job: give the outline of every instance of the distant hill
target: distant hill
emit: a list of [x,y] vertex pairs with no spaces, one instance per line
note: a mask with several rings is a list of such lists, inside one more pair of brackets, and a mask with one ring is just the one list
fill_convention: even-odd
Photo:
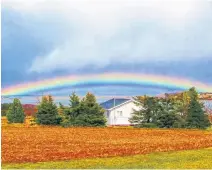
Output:
[[[199,93],[199,99],[202,100],[212,100],[212,93],[210,92],[206,92],[204,93]],[[174,93],[167,93],[158,95],[157,97],[162,97],[175,96],[179,96],[184,92],[178,92]]]
[[212,100],[212,93],[208,93],[210,92],[206,93],[201,93],[199,94],[199,98],[203,100]]

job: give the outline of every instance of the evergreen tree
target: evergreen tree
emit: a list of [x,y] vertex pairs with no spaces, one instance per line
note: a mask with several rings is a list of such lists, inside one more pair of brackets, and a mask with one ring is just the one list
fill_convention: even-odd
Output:
[[98,105],[96,101],[96,100],[95,96],[91,93],[88,92],[85,97],[84,100],[86,104],[88,107],[92,107],[96,105]]
[[65,114],[69,116],[71,120],[75,119],[80,113],[80,98],[76,95],[75,91],[71,96],[68,97],[70,97],[69,102],[70,102],[69,105],[70,106],[68,110],[65,111]]
[[160,107],[159,112],[157,119],[157,123],[158,127],[162,128],[167,127],[165,128],[169,128],[173,127],[174,124],[177,119],[176,115],[176,111],[174,105],[174,99],[172,98],[167,98],[163,99],[160,99],[159,102]]
[[180,115],[178,115],[178,107],[176,106],[176,102],[175,98],[168,98],[164,99],[160,99],[159,105],[160,103],[160,108],[159,113],[157,119],[157,123],[158,127],[163,128],[181,127],[183,126],[183,120],[182,120]]
[[79,114],[75,120],[75,125],[82,126],[105,126],[106,124],[106,119],[104,115],[104,111],[102,107],[96,102],[96,99],[94,95],[90,93],[87,93],[85,97],[84,97],[80,103],[79,110]]
[[65,108],[63,104],[60,102],[59,103],[59,109],[61,110],[61,114],[62,114]]
[[69,107],[65,108],[62,104],[60,107],[60,111],[61,110],[61,106],[64,114],[64,117],[63,115],[61,124],[63,127],[75,126],[76,124],[76,119],[79,115],[81,111],[80,110],[80,99],[76,94],[74,91],[69,97]]
[[183,121],[180,116],[177,115],[177,108],[176,103],[174,98],[166,97],[168,98],[162,99],[164,98],[159,98],[146,96],[142,97],[138,96],[134,98],[135,104],[141,109],[137,110],[134,110],[133,114],[129,121],[133,124],[139,127],[158,127],[162,128],[167,127],[165,128],[178,127],[182,127],[184,122]]
[[182,115],[184,119],[187,117],[188,113],[188,106],[190,102],[190,98],[188,92],[189,91],[186,91],[182,93]]
[[177,114],[178,114],[182,117],[181,118],[185,119],[187,115],[188,107],[190,100],[189,96],[188,91],[185,91],[175,96],[171,96],[167,98],[170,99],[171,99],[175,102],[173,103]]
[[159,116],[157,124],[158,124],[158,127],[163,128],[169,128],[173,127],[175,122],[176,122],[177,118],[175,114],[171,112],[172,113],[167,112],[163,112],[165,113],[161,114],[161,116]]
[[188,114],[186,120],[186,127],[189,128],[202,128],[202,129],[206,128],[210,126],[210,123],[208,117],[205,113],[204,109],[203,108],[203,104],[199,102],[198,98],[198,94],[194,87],[189,90],[190,102],[188,108]]
[[67,110],[68,108],[64,106],[60,101],[59,103],[58,114],[62,117],[67,116]]
[[9,109],[6,115],[9,123],[24,123],[25,119],[25,116],[23,108],[19,99],[15,98],[13,101],[13,102],[9,108]]
[[56,104],[55,105],[52,97],[52,96],[48,95],[50,96],[45,96],[43,97],[41,102],[39,106],[38,104],[38,112],[36,114],[36,123],[42,125],[55,125],[60,124],[61,118],[58,114],[58,112]]
[[70,118],[68,114],[67,115],[68,111],[66,107],[65,108],[63,104],[59,102],[59,107],[58,111],[61,118],[61,123],[60,124],[64,127],[69,127],[71,125],[70,120]]
[[6,114],[8,111],[11,105],[11,103],[2,103],[1,106],[1,116],[6,116]]
[[156,98],[147,96],[138,96],[134,98],[135,104],[136,105],[141,109],[138,110],[134,110],[134,111],[131,118],[129,120],[131,123],[137,126],[141,127],[150,126],[147,124],[151,124],[150,127],[155,126],[153,125],[157,122],[156,121],[158,115],[158,111],[159,109],[158,100]]
[[74,91],[70,97],[69,95],[70,99],[69,100],[70,104],[69,104],[71,108],[73,108],[78,107],[80,103],[80,99],[76,94]]

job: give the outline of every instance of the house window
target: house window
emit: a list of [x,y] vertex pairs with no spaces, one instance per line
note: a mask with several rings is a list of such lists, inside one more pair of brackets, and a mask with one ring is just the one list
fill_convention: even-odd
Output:
[[123,115],[122,111],[117,111],[118,116],[122,117]]

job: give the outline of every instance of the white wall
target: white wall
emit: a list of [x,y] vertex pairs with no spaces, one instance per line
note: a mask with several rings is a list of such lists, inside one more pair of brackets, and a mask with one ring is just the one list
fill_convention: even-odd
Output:
[[110,119],[111,115],[110,117],[110,111],[105,111],[105,113],[104,114],[107,119],[107,125],[111,125],[111,117]]
[[[116,109],[111,110],[108,118],[108,125],[128,125],[131,123],[128,121],[132,114],[134,108],[136,110],[140,109],[132,102],[134,101],[130,101],[120,106],[115,108]],[[121,113],[118,111],[122,111],[122,116],[118,115]],[[107,115],[106,116],[107,118]]]

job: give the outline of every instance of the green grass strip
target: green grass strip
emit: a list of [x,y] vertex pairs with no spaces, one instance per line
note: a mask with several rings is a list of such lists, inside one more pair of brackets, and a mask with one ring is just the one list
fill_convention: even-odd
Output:
[[83,159],[66,161],[48,162],[29,163],[13,164],[12,163],[8,164],[3,164],[2,167],[4,169],[17,169],[15,168],[24,169],[87,169],[144,169],[212,169],[212,148],[206,148],[208,149],[192,150],[180,151],[159,153],[155,153],[144,155],[140,155],[120,157],[101,158]]

